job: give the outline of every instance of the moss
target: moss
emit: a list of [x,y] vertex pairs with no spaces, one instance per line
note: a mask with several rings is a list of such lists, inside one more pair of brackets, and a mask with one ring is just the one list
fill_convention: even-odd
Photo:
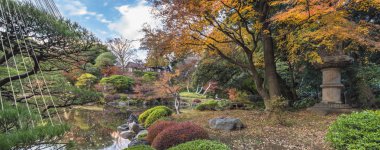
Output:
[[200,111],[209,110],[216,110],[217,106],[218,106],[218,102],[215,100],[209,100],[211,101],[207,101],[202,103],[198,105],[195,109]]
[[169,150],[230,150],[230,148],[226,145],[222,143],[216,141],[204,140],[196,140],[188,142],[187,142],[168,149]]
[[182,97],[196,98],[199,99],[205,99],[208,97],[206,95],[198,94],[199,93],[187,92],[181,92],[180,95]]

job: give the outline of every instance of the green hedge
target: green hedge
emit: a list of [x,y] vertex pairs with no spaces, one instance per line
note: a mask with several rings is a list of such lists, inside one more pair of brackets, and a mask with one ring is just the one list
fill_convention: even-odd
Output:
[[169,150],[230,150],[230,148],[226,145],[222,143],[216,141],[204,140],[196,140],[188,142],[187,142],[168,149]]
[[147,110],[141,114],[140,115],[138,119],[139,122],[143,124],[144,124],[145,127],[148,127],[156,121],[160,119],[161,118],[169,116],[174,112],[169,108],[165,106],[157,106]]
[[152,146],[145,145],[139,145],[131,147],[124,149],[125,150],[156,150],[151,147]]
[[222,110],[230,107],[231,106],[231,102],[228,100],[217,100],[219,101],[214,100],[211,100],[204,102],[195,107],[195,109],[200,111],[209,110]]
[[370,150],[380,149],[380,111],[366,111],[362,112],[356,112],[349,115],[341,115],[329,128],[327,135],[327,141],[331,142],[332,146],[336,149],[340,150],[353,149],[372,149]]
[[206,95],[198,94],[199,93],[187,92],[181,92],[180,95],[182,97],[194,98],[201,99],[205,99],[208,97]]

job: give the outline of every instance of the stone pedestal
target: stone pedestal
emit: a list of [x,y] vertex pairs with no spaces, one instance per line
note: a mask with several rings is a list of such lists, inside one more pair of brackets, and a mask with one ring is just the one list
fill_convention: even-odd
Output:
[[345,113],[350,112],[353,110],[348,104],[343,104],[341,95],[343,90],[344,86],[341,82],[341,69],[347,65],[351,62],[352,58],[346,55],[340,55],[336,56],[331,56],[323,57],[323,64],[317,64],[316,66],[321,69],[323,77],[322,85],[320,86],[322,89],[322,101],[309,109],[310,110],[315,111],[319,113],[325,114],[334,113]]
[[325,68],[321,70],[323,75],[323,79],[321,87],[322,89],[322,102],[320,103],[329,104],[331,103],[336,104],[340,104],[342,103],[341,99],[341,95],[342,89],[344,86],[341,82],[341,72],[340,68]]

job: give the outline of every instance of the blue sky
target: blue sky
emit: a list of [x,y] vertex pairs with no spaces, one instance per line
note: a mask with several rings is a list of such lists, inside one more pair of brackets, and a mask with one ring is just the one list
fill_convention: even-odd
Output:
[[[60,11],[64,17],[69,19],[78,23],[92,32],[99,38],[104,41],[111,38],[116,37],[122,36],[128,39],[133,40],[137,40],[143,37],[143,35],[140,31],[143,24],[146,23],[152,26],[157,26],[159,23],[155,20],[153,15],[150,12],[151,8],[145,0],[54,0]],[[144,51],[139,51],[138,58],[143,59],[146,55]],[[134,44],[137,49],[139,46],[139,42],[135,42]]]

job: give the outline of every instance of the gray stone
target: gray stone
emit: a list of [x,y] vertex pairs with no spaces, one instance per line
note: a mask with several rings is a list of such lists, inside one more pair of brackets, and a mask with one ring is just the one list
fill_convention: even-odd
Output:
[[139,133],[140,129],[139,125],[137,123],[133,122],[131,123],[129,123],[129,130],[130,130],[136,133]]
[[136,135],[136,133],[132,131],[124,131],[120,133],[120,137],[123,137],[121,138],[132,140]]
[[141,130],[136,136],[135,138],[137,138],[142,135],[147,134],[148,134],[148,131],[146,130]]
[[131,147],[139,145],[149,145],[149,142],[143,139],[139,139],[133,138],[135,139],[132,139],[130,143],[129,142],[128,147]]
[[124,124],[122,125],[121,125],[117,127],[117,131],[119,131],[120,132],[129,130],[129,125],[128,124]]
[[209,120],[209,124],[210,128],[214,129],[221,130],[229,131],[237,129],[238,130],[242,129],[244,126],[240,119],[236,118],[214,118]]
[[138,117],[136,115],[132,114],[131,113],[127,120],[129,123],[135,122],[136,123],[140,123],[138,121]]
[[122,101],[120,102],[118,102],[118,106],[121,107],[127,107],[127,103]]

